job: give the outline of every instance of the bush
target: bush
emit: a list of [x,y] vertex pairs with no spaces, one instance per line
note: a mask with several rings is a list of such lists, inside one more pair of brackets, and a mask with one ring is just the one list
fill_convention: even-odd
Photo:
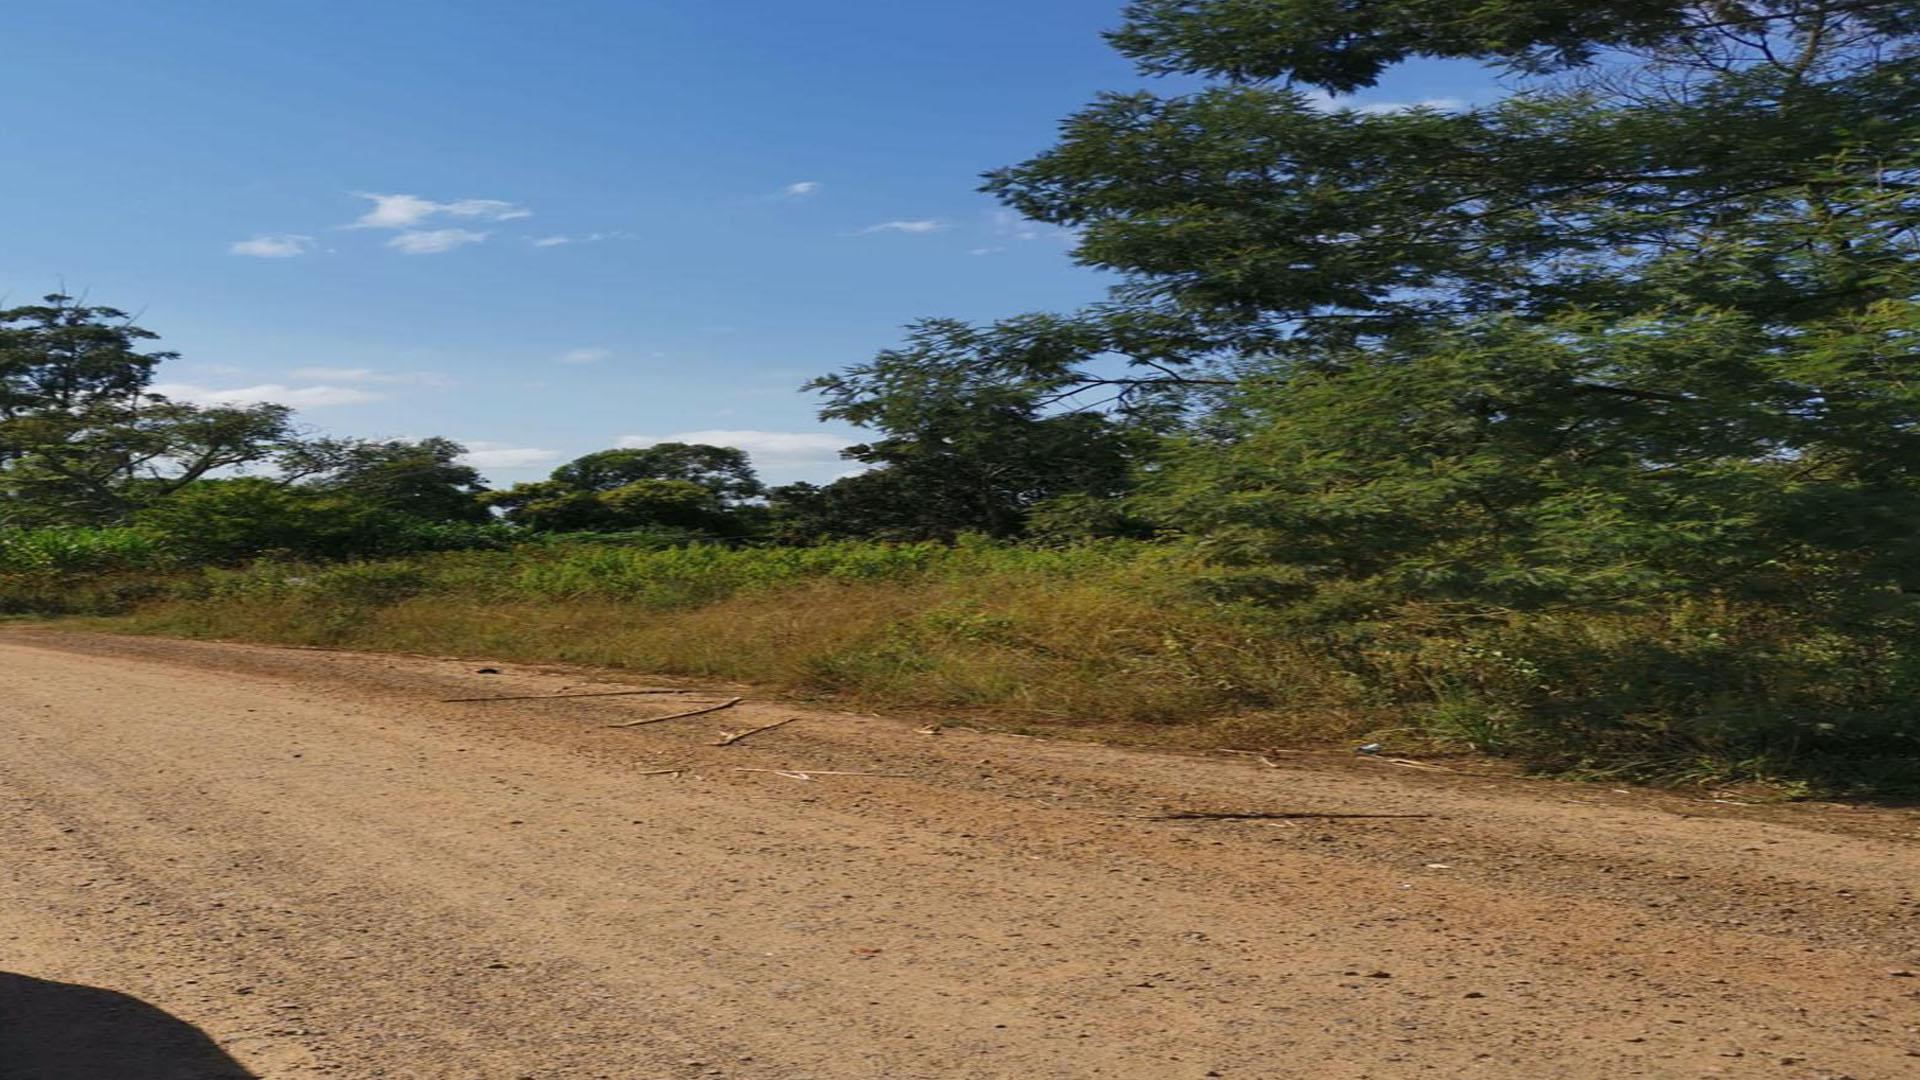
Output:
[[112,610],[111,603],[141,605],[117,628],[371,648],[471,652],[764,682],[890,708],[980,711],[1019,722],[1142,733],[1158,741],[1257,748],[1384,738],[1413,751],[1481,750],[1559,771],[1674,780],[1766,779],[1812,790],[1893,790],[1920,777],[1920,664],[1911,627],[1866,625],[1846,634],[1761,603],[1691,600],[1631,611],[1461,616],[1447,605],[1392,604],[1367,591],[1292,605],[1269,596],[1249,600],[1239,571],[1226,575],[1184,545],[1122,541],[1040,548],[970,539],[954,545],[841,542],[806,548],[655,546],[660,536],[614,534],[341,563],[271,559],[162,577],[166,598],[112,593],[103,575],[78,600],[0,591],[0,609]]
[[0,573],[69,573],[161,568],[174,562],[173,553],[160,535],[146,529],[126,528],[53,527],[33,529],[0,529]]

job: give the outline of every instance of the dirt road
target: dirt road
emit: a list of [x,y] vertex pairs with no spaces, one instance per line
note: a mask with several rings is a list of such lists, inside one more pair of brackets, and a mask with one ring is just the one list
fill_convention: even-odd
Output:
[[[1920,1076],[1920,976],[1920,841],[1920,813],[1823,807],[1753,808],[1591,787],[1473,777],[1331,758],[1205,758],[951,730],[758,703],[652,726],[607,726],[732,697],[732,691],[449,704],[443,698],[604,690],[587,674],[452,661],[15,632],[0,636],[0,1076],[10,1080],[199,1080],[207,1077],[662,1078],[1743,1077],[1890,1080]],[[1170,810],[1428,816],[1159,821]],[[793,716],[799,720],[720,748],[719,736]]]

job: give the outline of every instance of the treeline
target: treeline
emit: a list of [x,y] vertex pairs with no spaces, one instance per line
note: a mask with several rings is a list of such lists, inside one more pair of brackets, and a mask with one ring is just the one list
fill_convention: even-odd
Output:
[[[834,539],[949,540],[970,533],[1008,539],[1053,528],[1043,509],[1082,532],[1114,514],[1088,510],[1088,502],[1119,499],[1151,448],[1148,432],[1099,413],[1049,412],[1049,394],[1030,387],[929,383],[927,359],[889,354],[878,366],[816,383],[832,395],[827,415],[849,419],[885,436],[845,452],[868,470],[821,487],[804,483],[768,488],[738,448],[679,443],[598,451],[559,466],[548,479],[491,491],[451,439],[371,440],[315,436],[296,429],[284,405],[206,406],[171,401],[150,391],[156,367],[176,354],[146,347],[157,337],[118,310],[51,294],[42,303],[0,310],[0,529],[131,528],[187,559],[221,561],[272,553],[332,558],[502,544],[529,536],[615,532],[653,543],[711,541],[804,544]],[[964,338],[964,327],[917,330],[916,338],[931,346],[936,332]]]
[[[16,523],[132,521],[213,537],[238,511],[193,506],[276,499],[308,509],[349,505],[467,528],[642,530],[780,545],[843,538],[1069,543],[1128,538],[1180,548],[1207,568],[1182,577],[1183,596],[1281,634],[1337,671],[1396,671],[1394,707],[1412,725],[1547,759],[1716,775],[1808,774],[1833,764],[1920,776],[1920,771],[1920,0],[1505,1],[1464,7],[1413,0],[1136,0],[1109,41],[1148,73],[1182,76],[1177,92],[1106,94],[1066,120],[1053,149],[987,176],[985,188],[1026,218],[1075,233],[1077,258],[1122,280],[1101,304],[980,324],[930,318],[873,359],[813,382],[825,415],[872,435],[847,453],[869,470],[830,484],[761,490],[743,457],[723,447],[663,447],[589,455],[538,484],[482,494],[445,444],[323,444],[303,470],[275,409],[198,410],[141,396],[153,362],[118,316],[59,300],[11,314],[0,382],[0,476]],[[1506,87],[1499,100],[1468,106],[1341,106],[1410,59],[1474,62]],[[268,459],[284,470],[273,480],[214,480],[221,470]],[[434,476],[409,510],[398,476]]]

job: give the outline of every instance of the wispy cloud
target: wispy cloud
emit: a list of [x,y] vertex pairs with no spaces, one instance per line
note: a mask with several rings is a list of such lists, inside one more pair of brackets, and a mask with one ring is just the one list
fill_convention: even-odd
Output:
[[970,250],[969,254],[980,255],[996,254],[1007,250],[1008,245],[1018,243],[1047,242],[1070,244],[1078,239],[1079,234],[1077,230],[1029,219],[1009,210],[1001,209],[992,212],[988,218],[988,228],[994,237],[995,243]]
[[824,185],[818,181],[807,180],[788,184],[781,191],[782,196],[789,199],[801,199],[810,197],[818,194],[824,189]]
[[622,231],[608,231],[575,235],[559,234],[529,239],[529,243],[536,247],[553,247],[573,244],[592,243],[615,239],[634,239],[634,234]]
[[603,347],[584,347],[569,350],[555,358],[557,363],[580,366],[595,364],[610,358],[614,353],[611,349]]
[[258,235],[246,240],[233,242],[228,249],[231,254],[264,258],[290,258],[303,255],[311,251],[316,243],[313,237],[297,234]]
[[296,379],[332,383],[395,385],[411,385],[443,387],[452,385],[452,380],[443,375],[429,372],[386,372],[373,369],[324,366],[311,366],[292,369],[288,375]]
[[482,221],[504,221],[530,217],[532,211],[505,201],[493,199],[463,199],[450,202],[438,202],[410,194],[387,194],[367,192],[354,192],[357,197],[370,200],[374,205],[351,225],[359,228],[411,229],[434,218],[447,217]]
[[480,470],[499,469],[517,469],[535,467],[555,461],[561,456],[558,451],[542,448],[518,447],[503,443],[475,440],[464,442],[469,451],[458,459],[462,462]]
[[1467,108],[1468,104],[1464,99],[1453,97],[1434,97],[1412,102],[1372,102],[1353,104],[1352,108],[1359,112],[1369,114],[1388,114],[1421,109],[1449,112],[1454,112]]
[[936,219],[921,219],[917,220],[896,220],[879,223],[858,230],[858,235],[869,235],[883,233],[928,234],[944,230],[950,226],[946,222]]
[[433,230],[413,230],[401,232],[387,241],[387,246],[408,255],[422,255],[442,253],[486,240],[489,233],[456,228]]
[[384,395],[349,386],[325,385],[293,386],[281,384],[265,384],[223,389],[183,383],[152,384],[150,391],[172,400],[204,405],[246,405],[271,403],[303,408],[365,404],[384,400]]
[[1326,112],[1350,111],[1368,115],[1386,115],[1420,109],[1426,109],[1447,112],[1459,111],[1468,107],[1469,102],[1459,97],[1432,97],[1414,101],[1362,101],[1350,96],[1339,96],[1320,91],[1306,93],[1310,107]]

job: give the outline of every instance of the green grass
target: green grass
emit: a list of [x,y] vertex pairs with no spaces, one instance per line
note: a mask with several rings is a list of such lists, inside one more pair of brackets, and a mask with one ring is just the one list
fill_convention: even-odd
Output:
[[1232,597],[1215,568],[1180,545],[1116,542],[1052,549],[971,542],[955,546],[846,543],[807,548],[655,547],[564,541],[328,565],[265,560],[239,568],[142,567],[139,541],[118,536],[119,562],[87,555],[87,542],[32,541],[54,562],[0,572],[0,611],[100,615],[88,625],[128,632],[571,662],[644,672],[733,679],[869,707],[1196,746],[1343,746],[1381,736],[1403,751],[1493,753],[1561,773],[1692,783],[1762,780],[1792,791],[1890,793],[1920,787],[1919,679],[1910,639],[1882,633],[1840,636],[1763,609],[1693,601],[1654,610],[1523,615],[1463,622],[1408,606],[1334,620]]

